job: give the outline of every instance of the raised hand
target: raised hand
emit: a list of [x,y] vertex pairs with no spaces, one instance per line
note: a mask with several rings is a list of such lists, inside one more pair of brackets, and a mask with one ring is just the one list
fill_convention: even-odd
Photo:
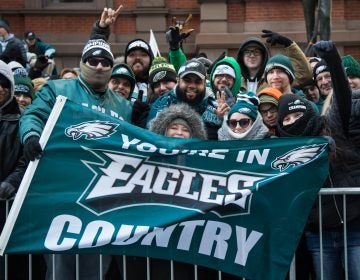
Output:
[[101,18],[99,24],[100,27],[104,28],[109,26],[115,22],[117,17],[120,13],[123,7],[123,5],[120,5],[116,11],[110,8],[107,8],[105,7],[101,15]]
[[266,42],[271,44],[271,46],[275,46],[273,45],[278,44],[285,46],[283,47],[287,47],[291,45],[292,44],[292,40],[275,32],[268,30],[262,30],[263,34],[260,36],[263,38],[267,38],[266,41]]

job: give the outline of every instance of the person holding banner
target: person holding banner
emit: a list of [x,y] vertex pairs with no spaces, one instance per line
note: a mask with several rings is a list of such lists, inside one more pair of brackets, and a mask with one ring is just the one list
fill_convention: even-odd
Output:
[[[114,59],[110,47],[107,42],[101,39],[92,39],[88,41],[83,50],[80,65],[81,73],[79,78],[73,79],[67,79],[51,80],[42,87],[33,103],[25,111],[20,123],[20,137],[23,144],[24,142],[24,154],[26,159],[32,161],[41,157],[42,152],[42,148],[39,141],[45,125],[58,95],[65,96],[74,102],[112,116],[124,121],[131,122],[132,107],[130,102],[113,91],[109,89],[108,84],[111,76]],[[75,255],[60,255],[55,255],[55,267],[52,266],[52,256],[45,257],[47,264],[47,272],[46,279],[52,279],[53,272],[56,276],[56,279],[75,279]],[[100,273],[99,268],[99,255],[86,255],[80,257],[80,279],[98,279]],[[103,269],[102,273],[104,277],[110,263],[110,256],[103,256]]]

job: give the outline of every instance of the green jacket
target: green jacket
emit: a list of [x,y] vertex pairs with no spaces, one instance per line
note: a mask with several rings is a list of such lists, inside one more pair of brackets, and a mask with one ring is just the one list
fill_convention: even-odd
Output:
[[96,93],[80,78],[76,79],[69,79],[49,80],[41,89],[37,94],[33,102],[24,112],[20,120],[20,137],[22,144],[31,136],[40,136],[44,128],[46,122],[56,101],[56,96],[63,95],[73,102],[95,110],[129,122],[131,122],[132,107],[130,102],[109,89],[103,94]]

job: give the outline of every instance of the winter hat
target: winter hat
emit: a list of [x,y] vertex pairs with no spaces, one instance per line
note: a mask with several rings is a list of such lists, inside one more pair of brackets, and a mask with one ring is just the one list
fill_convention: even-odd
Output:
[[25,39],[27,39],[32,40],[30,39],[35,39],[36,37],[35,33],[32,31],[26,31],[24,35]]
[[127,63],[127,57],[130,51],[137,49],[140,49],[146,52],[150,57],[150,61],[151,63],[154,57],[150,46],[148,43],[141,39],[134,39],[128,43],[125,49],[125,55],[124,53],[125,59],[125,63]]
[[177,74],[175,68],[172,64],[167,62],[167,61],[164,57],[158,56],[160,57],[155,57],[150,68],[149,73],[149,82],[152,89],[154,84],[162,80],[169,80],[175,82],[177,82]]
[[315,65],[313,69],[313,80],[316,81],[317,76],[321,73],[326,72],[330,72],[330,71],[325,61],[325,60],[322,59],[322,60]]
[[0,19],[0,28],[4,28],[9,34],[10,32],[10,28],[8,22],[4,19]]
[[132,70],[127,64],[122,63],[114,66],[111,74],[111,78],[118,76],[126,79],[129,80],[129,81],[131,85],[131,92],[133,92],[135,87],[136,81],[135,76]]
[[[323,116],[319,116],[312,106],[309,101],[300,97],[295,94],[286,94],[281,96],[279,100],[278,113],[277,128],[279,135],[283,137],[296,136],[319,136],[322,132],[325,127],[325,119]],[[304,112],[303,116],[298,119],[293,123],[289,125],[283,126],[283,121],[285,117],[289,114],[295,112]]]
[[204,80],[206,77],[206,69],[203,63],[199,61],[195,58],[188,60],[182,65],[178,71],[178,74],[180,78],[182,78],[187,75],[190,74],[194,74]]
[[215,69],[213,73],[212,79],[214,80],[216,75],[226,74],[234,78],[235,80],[236,74],[235,76],[235,71],[230,65],[224,64],[219,64]]
[[342,62],[346,72],[347,76],[352,77],[356,77],[360,78],[360,65],[351,55],[347,55],[342,57]]
[[82,61],[84,64],[88,58],[93,57],[100,57],[108,59],[111,63],[111,66],[113,66],[114,60],[114,58],[109,45],[107,42],[101,39],[93,39],[88,41],[83,50],[82,55]]
[[260,102],[260,104],[266,103],[270,103],[276,106],[277,108],[279,99],[282,95],[282,92],[275,88],[267,87],[262,90],[257,94],[259,98]]
[[251,92],[245,92],[247,93],[239,94],[237,95],[237,99],[236,103],[232,106],[228,114],[228,119],[230,119],[231,115],[237,112],[240,113],[244,114],[250,117],[254,122],[257,117],[259,101],[258,97],[256,97],[255,93]]
[[207,137],[204,123],[200,115],[192,108],[188,104],[184,103],[180,103],[176,104],[173,104],[164,110],[158,113],[155,119],[151,121],[149,130],[161,135],[165,135],[166,130],[173,121],[179,122],[179,119],[183,120],[187,125],[190,129],[189,128],[191,138],[204,139],[208,138]]
[[31,79],[27,77],[24,77],[15,75],[14,78],[15,83],[14,92],[16,96],[17,92],[19,94],[23,94],[29,97],[33,100],[35,95],[34,88]]
[[278,68],[284,71],[288,76],[290,81],[290,85],[294,80],[295,78],[294,69],[290,60],[287,56],[280,54],[276,54],[278,55],[275,55],[269,59],[266,65],[264,75],[265,73],[265,79],[267,82],[267,75],[269,71],[275,68]]

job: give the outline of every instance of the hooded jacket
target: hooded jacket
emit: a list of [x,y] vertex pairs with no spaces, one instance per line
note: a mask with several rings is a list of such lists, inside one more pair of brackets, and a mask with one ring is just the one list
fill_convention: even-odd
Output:
[[149,130],[161,135],[165,135],[167,129],[171,122],[177,119],[181,119],[185,121],[185,123],[189,126],[191,134],[191,138],[206,139],[206,132],[205,127],[200,115],[188,105],[185,103],[178,104],[174,104],[170,106],[166,109],[158,114],[156,118],[151,121]]
[[4,75],[11,83],[10,96],[0,107],[0,159],[0,182],[7,182],[16,188],[20,185],[21,180],[26,168],[24,161],[21,161],[22,151],[22,146],[18,134],[19,127],[20,111],[18,104],[14,96],[14,82],[13,75],[10,68],[7,64],[0,60],[0,74]]
[[218,61],[214,62],[210,75],[210,78],[211,88],[215,96],[217,91],[213,82],[213,78],[215,69],[220,65],[226,64],[230,66],[234,69],[236,77],[234,81],[234,83],[231,89],[232,95],[235,96],[238,94],[241,86],[241,73],[242,73],[238,63],[237,62],[233,57],[224,57],[224,58]]
[[231,130],[227,124],[228,115],[225,116],[224,119],[223,123],[221,127],[218,131],[218,139],[221,140],[254,140],[263,139],[269,137],[270,137],[269,130],[263,122],[263,120],[260,113],[258,113],[256,118],[249,130],[246,131],[242,133],[236,133]]

